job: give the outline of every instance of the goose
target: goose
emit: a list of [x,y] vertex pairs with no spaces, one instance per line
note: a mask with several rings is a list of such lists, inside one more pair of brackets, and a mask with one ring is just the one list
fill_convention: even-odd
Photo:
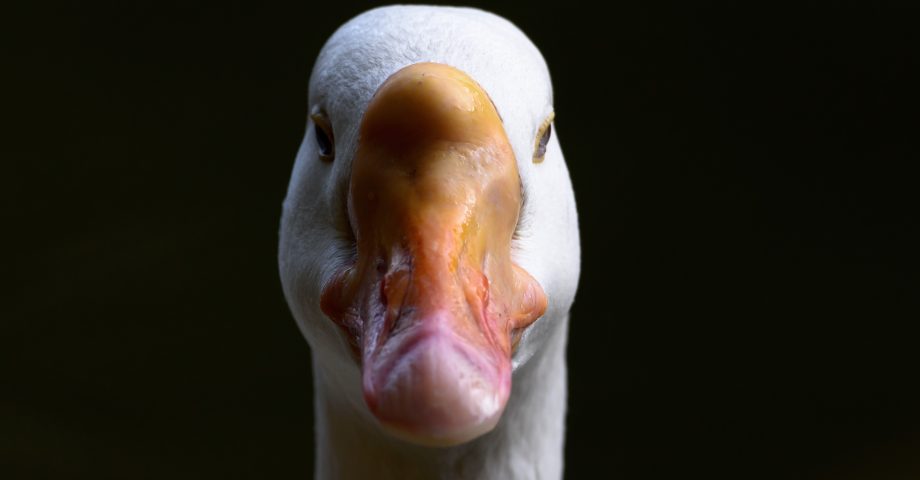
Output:
[[437,478],[496,479],[562,478],[566,401],[566,347],[569,311],[575,296],[580,268],[578,221],[571,181],[553,125],[553,94],[548,69],[540,52],[515,25],[496,15],[468,7],[392,6],[366,11],[341,26],[321,49],[310,76],[307,132],[297,153],[282,209],[278,257],[281,285],[290,310],[311,349],[314,387],[315,478],[386,479]]

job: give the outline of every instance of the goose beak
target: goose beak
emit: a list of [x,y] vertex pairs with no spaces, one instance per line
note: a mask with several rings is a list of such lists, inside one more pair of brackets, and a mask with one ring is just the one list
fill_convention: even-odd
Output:
[[494,428],[509,397],[511,385],[511,354],[521,331],[545,312],[547,300],[538,282],[511,260],[511,242],[521,209],[522,191],[515,158],[496,109],[483,89],[465,73],[443,64],[421,63],[406,67],[389,77],[374,95],[361,122],[359,143],[351,173],[348,208],[357,246],[357,260],[325,285],[321,303],[324,313],[345,330],[360,360],[365,402],[383,427],[395,435],[424,445],[443,446],[464,443]]

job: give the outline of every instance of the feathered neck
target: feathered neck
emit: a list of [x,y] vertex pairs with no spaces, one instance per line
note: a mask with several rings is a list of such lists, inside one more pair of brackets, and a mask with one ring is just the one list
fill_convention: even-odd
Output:
[[541,349],[514,373],[512,392],[502,419],[494,430],[466,444],[447,448],[420,447],[403,442],[383,433],[351,405],[331,392],[319,362],[314,358],[316,438],[315,478],[320,479],[456,479],[500,479],[523,478],[557,479],[562,477],[566,392],[566,371],[565,352],[568,324],[566,317],[552,330]]

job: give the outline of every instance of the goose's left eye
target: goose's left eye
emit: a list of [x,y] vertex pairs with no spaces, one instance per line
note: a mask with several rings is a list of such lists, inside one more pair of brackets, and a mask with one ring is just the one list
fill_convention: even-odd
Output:
[[533,158],[533,163],[540,163],[544,160],[548,143],[551,137],[552,131],[552,123],[554,119],[554,114],[550,114],[541,126],[537,133]]
[[327,116],[324,112],[318,112],[311,115],[314,125],[314,132],[320,159],[326,161],[333,161],[335,151],[334,137],[331,124]]

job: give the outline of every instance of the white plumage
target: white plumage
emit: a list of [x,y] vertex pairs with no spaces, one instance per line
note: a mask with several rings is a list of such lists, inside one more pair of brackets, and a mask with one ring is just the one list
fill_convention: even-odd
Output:
[[[565,351],[568,316],[578,282],[580,254],[576,208],[568,172],[555,133],[550,138],[543,163],[532,162],[536,136],[543,122],[553,112],[551,83],[545,63],[537,48],[511,23],[493,14],[466,8],[402,6],[373,9],[344,24],[327,42],[316,61],[310,81],[309,108],[325,110],[334,132],[335,158],[331,163],[320,161],[311,123],[298,153],[283,208],[279,250],[279,266],[285,297],[313,352],[316,428],[316,478],[473,478],[478,479],[561,478],[566,394]],[[537,280],[549,301],[544,315],[527,329],[513,355],[512,393],[496,429],[466,443],[450,447],[426,447],[396,439],[382,430],[362,398],[361,369],[344,334],[319,308],[323,287],[355,258],[354,240],[342,232],[350,217],[346,200],[352,163],[359,141],[359,127],[370,99],[388,77],[402,68],[420,62],[444,63],[464,72],[477,81],[493,100],[516,158],[525,199],[512,249],[513,260]]]

